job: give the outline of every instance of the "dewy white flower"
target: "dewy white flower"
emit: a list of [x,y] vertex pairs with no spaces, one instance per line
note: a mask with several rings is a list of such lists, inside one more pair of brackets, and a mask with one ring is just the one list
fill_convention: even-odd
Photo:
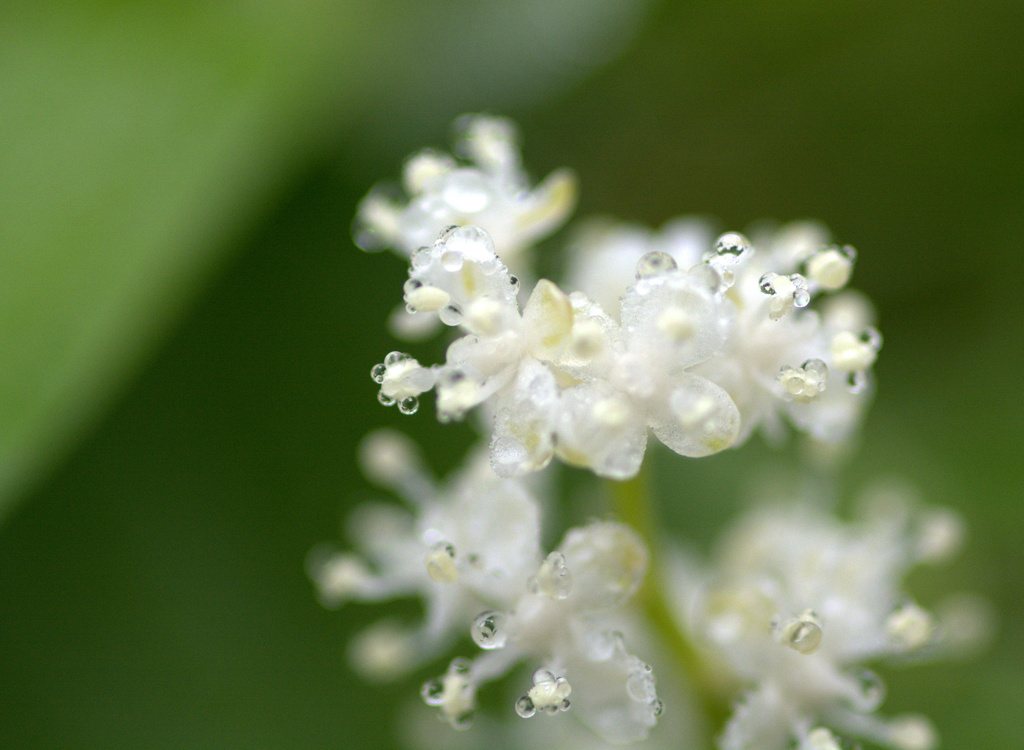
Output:
[[620,523],[595,523],[569,531],[556,551],[542,559],[539,546],[540,520],[535,500],[517,482],[498,479],[484,461],[474,461],[445,488],[438,488],[424,473],[414,448],[400,434],[383,430],[368,437],[361,451],[364,470],[371,479],[399,493],[414,510],[412,514],[388,505],[365,506],[350,519],[355,553],[320,547],[310,555],[309,570],[325,605],[335,607],[349,600],[374,601],[417,595],[425,603],[426,619],[419,628],[403,629],[389,620],[378,624],[352,642],[354,663],[370,676],[382,679],[402,677],[438,655],[467,633],[485,652],[475,660],[455,659],[443,675],[423,686],[422,697],[456,727],[464,725],[475,708],[475,693],[481,684],[498,678],[522,661],[534,660],[534,681],[518,702],[511,700],[509,707],[524,717],[539,713],[555,714],[569,709],[571,694],[574,714],[604,737],[626,742],[644,737],[661,711],[650,666],[626,651],[619,612],[638,589],[647,565],[647,550],[638,536]]
[[405,596],[419,596],[425,604],[426,616],[421,627],[404,630],[385,622],[355,641],[353,656],[357,664],[373,676],[384,678],[403,676],[438,655],[466,632],[467,624],[489,601],[507,602],[535,570],[539,556],[539,513],[534,498],[518,484],[499,480],[490,469],[484,456],[479,455],[444,487],[435,486],[423,469],[417,453],[405,437],[391,431],[378,431],[365,439],[361,452],[364,471],[369,478],[401,495],[413,512],[389,504],[368,504],[357,509],[349,519],[349,531],[355,552],[342,552],[325,546],[311,552],[308,568],[324,605],[334,608],[348,601],[378,601]]
[[461,326],[468,334],[449,345],[445,365],[428,369],[406,355],[393,353],[373,370],[374,380],[381,384],[380,401],[414,411],[417,395],[435,384],[440,420],[460,419],[468,410],[493,399],[494,423],[491,445],[491,462],[499,475],[510,476],[542,468],[556,454],[569,463],[591,467],[598,474],[622,479],[634,475],[642,462],[649,427],[663,443],[684,456],[704,456],[730,446],[740,430],[738,411],[726,392],[713,382],[687,369],[711,357],[728,337],[728,308],[718,288],[718,274],[703,264],[690,273],[677,269],[669,256],[655,252],[643,257],[622,302],[621,325],[582,294],[567,295],[547,279],[537,282],[520,316],[516,294],[518,283],[497,256],[488,234],[473,226],[448,229],[432,246],[413,255],[410,276],[403,289],[410,312],[436,312],[444,324]]
[[484,652],[474,660],[455,659],[445,674],[427,682],[421,692],[427,704],[438,706],[444,717],[459,727],[475,706],[474,697],[480,685],[504,675],[515,665],[525,661],[536,667],[531,683],[514,704],[515,712],[526,720],[538,714],[553,716],[568,710],[608,741],[629,742],[644,739],[662,711],[651,667],[627,651],[616,613],[637,591],[647,566],[647,550],[637,535],[621,523],[597,522],[569,531],[555,552],[550,553],[523,585],[518,595],[504,602],[504,607],[482,611],[473,621],[470,634]]
[[913,509],[897,495],[889,493],[883,501],[866,506],[859,521],[842,523],[810,505],[754,510],[728,534],[702,584],[676,582],[693,596],[685,606],[690,629],[706,644],[710,654],[746,691],[719,741],[723,750],[781,750],[792,747],[826,749],[841,747],[832,732],[860,737],[901,750],[926,750],[936,745],[935,733],[928,721],[915,715],[886,719],[873,714],[885,697],[880,679],[859,665],[883,658],[918,659],[943,651],[941,622],[903,593],[900,584],[907,571],[917,563],[934,561],[955,551],[961,527],[947,512]]
[[485,226],[502,248],[503,261],[515,267],[524,249],[561,225],[575,206],[577,180],[569,170],[557,170],[532,190],[521,166],[515,126],[507,119],[485,115],[467,115],[455,122],[459,134],[455,152],[466,161],[462,164],[449,155],[430,150],[421,151],[406,162],[402,181],[409,200],[405,203],[388,197],[385,189],[375,188],[360,204],[356,221],[356,242],[362,249],[374,251],[390,247],[400,254],[410,256],[419,248],[432,243],[441,229],[451,225],[477,224]]
[[[699,219],[681,219],[668,223],[658,234],[632,227],[600,225],[578,235],[571,247],[570,283],[615,310],[615,298],[625,294],[628,283],[621,270],[651,252],[669,254],[679,268],[691,268],[703,261],[720,279],[725,334],[721,346],[690,369],[725,389],[739,410],[742,422],[734,441],[739,445],[758,427],[774,438],[784,434],[783,416],[796,427],[830,443],[847,439],[859,424],[870,393],[870,371],[882,342],[873,325],[873,311],[864,298],[844,288],[852,272],[855,255],[853,248],[830,246],[827,232],[818,224],[800,221],[773,232],[760,232],[752,243],[742,235],[729,232],[710,244],[711,229]],[[807,306],[822,292],[831,294],[816,311]]]

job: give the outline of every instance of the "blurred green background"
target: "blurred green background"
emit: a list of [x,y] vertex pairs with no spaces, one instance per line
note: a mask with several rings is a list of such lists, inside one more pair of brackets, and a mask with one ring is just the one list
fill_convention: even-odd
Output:
[[[583,191],[577,217],[600,212],[657,225],[675,215],[700,212],[738,229],[756,219],[819,218],[860,251],[854,284],[878,303],[884,340],[877,398],[846,481],[852,488],[879,474],[902,474],[932,502],[959,509],[969,522],[971,541],[958,562],[914,579],[923,600],[964,588],[986,594],[999,610],[1000,633],[980,659],[891,672],[887,711],[914,710],[933,716],[948,748],[1016,747],[1024,708],[1024,504],[1022,367],[1024,190],[1024,7],[1018,2],[615,2],[611,0],[399,2],[12,2],[0,9],[0,742],[2,748],[273,748],[388,747],[389,721],[407,686],[367,687],[345,669],[344,640],[383,611],[371,606],[322,611],[302,570],[310,546],[336,536],[345,508],[373,493],[354,467],[355,443],[372,426],[398,425],[429,445],[438,471],[453,467],[472,437],[467,427],[437,427],[428,410],[411,419],[378,407],[368,369],[395,345],[383,327],[406,271],[396,257],[362,255],[350,241],[355,202],[380,178],[397,176],[403,156],[423,145],[448,147],[453,117],[480,108],[509,114],[522,126],[526,166],[538,177],[563,164],[577,170]],[[671,521],[695,539],[713,531],[740,507],[744,474],[766,451],[757,445],[680,468],[693,491],[675,503]],[[437,344],[416,349],[429,362],[440,356]]]

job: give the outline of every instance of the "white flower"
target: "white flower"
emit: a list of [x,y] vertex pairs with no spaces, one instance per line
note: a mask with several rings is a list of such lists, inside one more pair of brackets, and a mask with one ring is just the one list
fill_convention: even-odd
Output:
[[518,596],[508,601],[503,609],[484,610],[473,621],[470,634],[484,652],[474,660],[456,659],[445,674],[426,683],[422,692],[427,704],[438,706],[444,717],[459,727],[473,708],[473,699],[480,685],[504,675],[514,666],[525,661],[536,667],[531,684],[514,703],[515,712],[526,720],[538,714],[553,716],[569,710],[607,741],[628,742],[644,739],[662,711],[651,667],[626,650],[624,636],[615,629],[622,623],[616,614],[638,590],[647,565],[647,550],[635,533],[619,523],[596,523],[570,530],[556,550],[549,555],[523,584]]
[[534,682],[514,708],[522,716],[568,710],[570,693],[575,715],[604,736],[624,741],[643,737],[661,711],[650,667],[626,651],[619,612],[638,589],[647,565],[647,550],[634,532],[617,523],[594,523],[568,532],[556,551],[542,559],[539,546],[540,520],[535,500],[517,482],[498,479],[484,461],[475,460],[446,486],[438,489],[422,469],[415,448],[397,432],[381,431],[368,436],[361,449],[363,467],[369,477],[401,495],[413,512],[386,505],[362,506],[349,521],[356,553],[320,548],[310,554],[309,569],[324,604],[335,608],[348,600],[373,601],[412,596],[422,599],[427,616],[420,627],[404,628],[386,619],[352,641],[354,665],[373,678],[393,680],[435,658],[467,632],[485,652],[475,660],[455,659],[444,674],[423,686],[422,697],[456,727],[467,724],[479,685],[498,678],[523,661],[532,660],[536,669]]
[[667,255],[649,254],[638,263],[636,280],[623,297],[620,324],[580,293],[567,295],[547,279],[537,282],[520,316],[516,295],[518,284],[499,259],[486,232],[473,226],[449,229],[430,247],[416,251],[404,290],[406,305],[411,312],[436,312],[444,324],[461,326],[468,334],[449,345],[445,365],[427,370],[405,355],[393,353],[372,372],[386,404],[396,402],[407,413],[416,409],[416,396],[434,384],[440,420],[459,419],[469,410],[489,400],[495,416],[491,444],[491,460],[496,472],[507,477],[544,467],[556,453],[569,463],[592,467],[600,475],[626,479],[637,472],[644,454],[648,427],[671,449],[685,456],[704,456],[730,446],[739,430],[739,414],[725,390],[688,369],[712,356],[727,338],[728,306],[715,288],[717,275],[701,265],[692,274],[676,269]]
[[[709,225],[697,219],[680,219],[669,223],[657,234],[639,228],[593,225],[574,239],[569,281],[613,311],[619,307],[614,298],[628,294],[628,265],[649,254],[669,255],[679,268],[694,270],[699,263],[716,272],[722,302],[716,312],[724,337],[714,351],[691,366],[690,371],[724,388],[740,412],[740,426],[734,442],[740,444],[759,428],[776,439],[785,434],[784,420],[822,440],[835,443],[846,439],[856,430],[870,395],[870,371],[882,342],[873,325],[873,311],[864,298],[845,290],[825,300],[818,311],[807,307],[819,293],[843,290],[852,272],[855,251],[828,244],[828,234],[820,225],[808,222],[790,224],[775,232],[760,232],[752,243],[739,233],[726,233],[711,243]],[[662,324],[669,326],[672,318],[666,317]]]
[[884,688],[878,677],[860,665],[883,658],[921,658],[942,651],[940,621],[905,595],[900,583],[912,566],[950,554],[956,546],[959,527],[947,512],[915,510],[890,492],[882,502],[867,507],[860,520],[844,524],[811,505],[758,509],[739,521],[725,539],[699,588],[689,605],[689,626],[740,685],[748,686],[719,742],[723,750],[784,750],[797,740],[800,748],[837,749],[832,732],[865,738],[901,750],[923,750],[935,746],[935,732],[921,717],[882,718],[873,713],[884,700]]
[[401,629],[387,622],[355,641],[353,657],[358,665],[375,677],[387,678],[404,675],[436,657],[466,632],[467,624],[485,605],[503,605],[520,590],[523,581],[535,570],[539,556],[539,513],[534,499],[518,483],[498,480],[480,454],[444,487],[437,487],[424,472],[415,450],[401,434],[382,430],[366,438],[362,447],[363,469],[371,479],[401,495],[413,512],[389,504],[369,504],[356,509],[348,525],[354,552],[342,552],[325,546],[311,552],[308,568],[324,605],[334,608],[350,600],[369,602],[417,595],[425,604],[426,618],[419,628]]
[[402,182],[409,199],[406,203],[390,198],[382,188],[375,189],[360,203],[356,221],[356,243],[365,250],[378,250],[390,247],[400,254],[410,256],[420,247],[431,244],[442,229],[450,225],[483,224],[502,248],[503,261],[516,266],[524,249],[559,226],[574,208],[577,182],[569,170],[555,171],[532,190],[522,170],[514,125],[507,119],[484,115],[467,115],[457,121],[458,138],[456,151],[466,160],[463,164],[448,155],[430,150],[421,151],[406,162]]

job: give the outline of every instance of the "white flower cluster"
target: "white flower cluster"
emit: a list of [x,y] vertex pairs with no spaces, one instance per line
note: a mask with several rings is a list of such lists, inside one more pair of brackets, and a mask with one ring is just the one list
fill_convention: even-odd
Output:
[[859,521],[839,522],[816,505],[758,508],[739,521],[719,546],[714,562],[703,575],[677,575],[673,592],[688,630],[706,648],[722,679],[732,678],[744,692],[718,743],[723,750],[785,750],[792,747],[826,750],[843,747],[838,737],[859,737],[900,750],[927,750],[936,746],[936,733],[928,719],[914,714],[887,720],[872,714],[884,700],[885,688],[877,675],[862,665],[884,659],[905,660],[933,657],[960,639],[900,589],[900,582],[913,565],[941,561],[957,551],[962,537],[962,523],[948,511],[912,507],[899,493],[888,492],[862,511]]
[[319,548],[310,555],[309,570],[325,605],[336,606],[347,600],[375,601],[401,596],[418,596],[427,611],[422,626],[406,630],[386,620],[354,640],[353,661],[368,676],[386,679],[404,676],[442,653],[468,633],[483,652],[474,659],[456,658],[444,674],[424,684],[421,696],[455,727],[465,726],[475,708],[477,687],[504,675],[523,662],[535,669],[532,683],[514,703],[515,712],[526,719],[538,713],[552,715],[568,710],[607,740],[624,743],[644,738],[661,711],[651,667],[627,651],[621,630],[623,608],[641,585],[648,561],[646,546],[630,528],[615,522],[595,522],[569,530],[556,550],[544,557],[540,553],[540,519],[536,501],[520,484],[498,479],[484,462],[476,460],[447,487],[437,488],[423,472],[414,449],[397,433],[377,432],[363,444],[364,469],[369,476],[400,493],[415,512],[407,513],[387,505],[366,506],[352,518],[353,545],[361,554]]
[[760,254],[742,235],[727,233],[699,258],[654,248],[633,259],[634,271],[623,279],[622,262],[604,262],[610,254],[636,255],[637,242],[598,249],[598,268],[607,268],[613,279],[592,271],[587,281],[600,291],[619,289],[615,316],[582,290],[567,294],[547,279],[536,283],[521,313],[518,304],[519,283],[501,260],[488,233],[473,225],[448,227],[433,244],[415,251],[403,293],[409,313],[432,313],[466,333],[449,346],[445,364],[427,368],[406,354],[394,352],[371,373],[381,386],[380,400],[409,413],[416,410],[420,393],[435,388],[440,421],[461,418],[468,410],[486,403],[494,415],[491,448],[492,465],[500,476],[514,476],[542,468],[554,457],[620,480],[636,474],[644,456],[648,429],[677,454],[702,457],[744,441],[758,425],[777,435],[783,417],[822,440],[842,440],[855,429],[866,401],[865,385],[880,344],[868,306],[859,295],[834,296],[820,312],[806,309],[814,293],[842,288],[852,269],[853,250],[811,242],[804,232],[789,232]]
[[[983,630],[978,616],[935,617],[903,593],[900,581],[912,566],[945,558],[958,546],[962,528],[956,517],[886,496],[855,522],[838,522],[819,506],[757,507],[725,537],[712,564],[658,570],[657,581],[636,598],[653,554],[636,531],[609,519],[570,528],[552,552],[541,552],[541,507],[519,477],[545,468],[554,458],[611,479],[628,480],[640,471],[650,431],[675,454],[700,458],[740,444],[756,431],[778,439],[792,427],[822,442],[843,444],[855,433],[872,390],[871,371],[882,343],[869,301],[847,288],[857,254],[812,222],[716,236],[703,219],[677,219],[656,232],[606,221],[589,223],[572,237],[565,284],[532,279],[526,249],[562,223],[573,206],[576,184],[568,172],[557,171],[533,189],[523,173],[511,123],[499,118],[472,115],[459,121],[458,159],[429,150],[411,157],[404,170],[405,199],[375,189],[358,208],[357,243],[366,250],[393,248],[411,264],[403,290],[403,331],[420,318],[458,329],[442,364],[423,366],[409,354],[394,350],[370,371],[381,403],[415,414],[423,394],[433,390],[441,423],[479,414],[490,437],[461,472],[443,486],[432,481],[411,443],[396,432],[375,432],[362,444],[362,469],[371,480],[399,495],[408,505],[365,504],[349,518],[352,552],[323,546],[309,555],[309,570],[325,606],[412,596],[423,602],[424,618],[416,627],[385,619],[351,642],[354,665],[373,679],[397,679],[436,661],[468,635],[479,649],[473,658],[457,658],[421,688],[422,699],[453,727],[467,727],[483,685],[505,677],[519,685],[507,708],[524,719],[570,713],[595,732],[601,744],[644,740],[663,711],[651,668],[630,650],[671,651],[694,691],[728,695],[734,712],[717,726],[720,750],[838,750],[852,736],[903,750],[931,750],[937,734],[921,716],[878,717],[884,687],[864,662],[927,657],[962,646]],[[687,688],[669,679],[674,707],[687,703]],[[690,745],[662,727],[662,743]]]

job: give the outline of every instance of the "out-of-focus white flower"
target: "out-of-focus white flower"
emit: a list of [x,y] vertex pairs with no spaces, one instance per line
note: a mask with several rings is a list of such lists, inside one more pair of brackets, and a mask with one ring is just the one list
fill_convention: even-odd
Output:
[[435,658],[466,632],[467,623],[486,606],[502,606],[518,593],[529,574],[535,571],[539,556],[539,513],[534,498],[517,483],[499,480],[491,470],[484,455],[477,454],[467,467],[444,486],[436,486],[423,469],[416,451],[404,436],[384,429],[368,436],[361,449],[363,469],[370,479],[402,496],[409,510],[387,504],[368,504],[355,509],[347,524],[353,553],[324,546],[311,552],[307,566],[324,606],[337,607],[348,601],[380,601],[400,597],[418,596],[424,603],[426,615],[422,626],[404,629],[391,622],[377,626],[353,642],[353,659],[364,671],[380,678],[399,677]]
[[887,719],[873,714],[884,700],[884,687],[878,677],[861,665],[881,659],[921,659],[943,653],[943,622],[910,599],[900,584],[913,565],[939,559],[954,552],[961,528],[948,512],[914,508],[891,492],[884,501],[866,504],[859,520],[842,523],[811,504],[758,509],[741,519],[725,538],[701,583],[677,578],[676,585],[691,592],[683,619],[721,669],[746,689],[720,739],[722,750],[783,750],[794,746],[824,750],[841,747],[833,732],[867,739],[900,750],[926,750],[935,746],[937,737],[928,720],[913,715]]
[[444,717],[459,727],[473,707],[473,699],[480,685],[506,674],[513,666],[525,662],[536,667],[532,682],[514,704],[516,714],[527,719],[543,713],[550,717],[569,710],[607,741],[628,742],[644,739],[662,711],[651,667],[626,650],[624,636],[614,628],[621,622],[616,615],[640,586],[647,564],[647,549],[634,532],[619,523],[594,523],[569,531],[555,552],[548,555],[503,609],[483,610],[473,621],[470,634],[484,652],[474,660],[456,659],[445,674],[424,684],[422,694],[428,704],[438,706]]
[[408,257],[419,248],[432,243],[441,229],[453,225],[475,224],[485,226],[502,250],[502,260],[512,267],[518,266],[522,252],[534,242],[560,226],[574,208],[576,197],[576,179],[569,170],[557,170],[532,189],[521,166],[515,126],[507,119],[486,115],[466,115],[455,122],[458,133],[455,153],[465,161],[428,149],[408,158],[403,171],[403,186],[408,197],[407,201],[390,197],[385,188],[375,188],[360,204],[356,220],[355,239],[361,249],[373,251],[388,248]]
[[468,633],[484,652],[474,660],[455,659],[444,674],[422,686],[422,697],[456,728],[465,725],[475,708],[478,686],[500,677],[527,660],[536,668],[533,684],[508,706],[522,716],[561,713],[573,705],[575,715],[604,737],[626,742],[643,737],[661,710],[650,666],[626,651],[620,611],[640,586],[647,564],[647,550],[638,536],[622,524],[595,522],[568,532],[556,551],[542,559],[539,546],[540,520],[535,500],[515,481],[499,479],[480,456],[444,487],[437,487],[424,472],[414,447],[399,433],[384,430],[370,435],[361,448],[362,468],[371,479],[401,495],[413,512],[383,504],[362,506],[352,516],[349,527],[355,553],[324,547],[312,551],[308,567],[324,605],[334,608],[349,600],[374,601],[413,596],[423,601],[427,617],[419,627],[405,628],[387,619],[352,640],[354,665],[373,678],[392,679],[405,675],[438,655]]

